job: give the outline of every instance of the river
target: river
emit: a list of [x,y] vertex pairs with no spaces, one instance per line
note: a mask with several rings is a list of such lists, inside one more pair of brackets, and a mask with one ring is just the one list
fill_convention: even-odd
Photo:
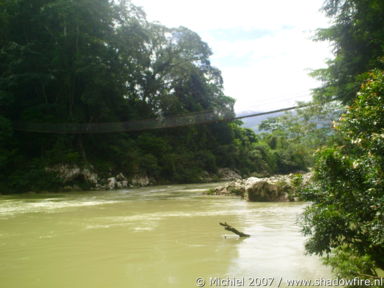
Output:
[[[183,185],[161,186],[115,191],[104,191],[58,194],[27,194],[19,196],[0,196],[0,287],[13,288],[87,288],[196,287],[199,278],[205,279],[205,287],[250,287],[264,277],[269,279],[267,285],[276,287],[283,278],[281,288],[287,279],[306,279],[331,278],[330,272],[317,257],[304,255],[304,239],[297,224],[297,218],[307,204],[303,203],[250,203],[234,197],[210,196],[202,194],[213,184]],[[249,239],[239,239],[219,226],[218,222],[227,222],[239,230],[252,235]]]

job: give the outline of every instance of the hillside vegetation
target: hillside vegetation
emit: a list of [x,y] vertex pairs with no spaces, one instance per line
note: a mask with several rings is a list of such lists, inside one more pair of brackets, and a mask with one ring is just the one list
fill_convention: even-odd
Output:
[[[165,129],[150,130],[151,126],[170,118],[177,124],[177,117],[197,113],[207,113],[215,119],[233,117],[234,99],[223,94],[223,81],[220,71],[211,65],[209,59],[211,51],[196,33],[184,27],[168,28],[156,23],[147,22],[143,11],[126,1],[86,0],[71,1],[63,0],[10,0],[0,2],[0,112],[0,192],[7,193],[60,189],[65,183],[54,167],[84,167],[107,178],[121,173],[128,178],[144,174],[156,183],[198,182],[208,175],[216,175],[218,167],[231,168],[244,176],[253,173],[269,174],[306,169],[301,155],[284,152],[265,143],[250,130],[240,127],[241,122],[218,122]],[[92,188],[83,176],[69,182],[84,188]],[[113,128],[109,123],[122,123],[132,128],[128,132]],[[140,128],[142,123],[150,123]]]
[[[384,60],[384,0],[326,0],[323,11],[333,20],[333,26],[318,31],[318,39],[330,41],[333,45],[335,58],[328,62],[328,68],[315,71],[314,75],[323,81],[323,86],[315,90],[314,98],[318,101],[327,101],[337,99],[348,105],[347,110],[334,125],[335,140],[326,145],[315,154],[314,183],[303,191],[304,198],[314,203],[307,208],[303,218],[303,231],[309,238],[306,247],[308,252],[326,256],[324,261],[333,267],[339,276],[351,278],[356,277],[364,279],[377,280],[383,274],[384,264],[384,157]],[[353,287],[361,287],[360,283]]]

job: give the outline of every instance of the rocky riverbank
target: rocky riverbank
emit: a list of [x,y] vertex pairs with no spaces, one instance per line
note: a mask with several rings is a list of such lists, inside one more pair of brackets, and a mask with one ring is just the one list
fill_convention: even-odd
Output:
[[294,201],[298,201],[299,199],[297,195],[297,189],[308,182],[311,176],[311,173],[305,173],[303,174],[275,175],[276,176],[262,178],[252,177],[245,179],[240,179],[233,181],[227,183],[211,190],[208,194],[219,195],[235,195],[240,196],[248,201],[255,202],[270,202],[274,201],[279,202]]
[[131,177],[128,177],[121,173],[105,175],[98,174],[92,167],[79,167],[75,165],[59,165],[45,169],[48,171],[55,174],[59,178],[61,183],[63,183],[63,190],[67,191],[87,189],[88,190],[109,190],[147,186],[156,184],[154,179],[149,178],[147,175],[140,175],[138,174]]
[[[74,165],[63,165],[65,164],[46,168],[46,171],[55,175],[63,185],[62,190],[66,191],[77,190],[111,190],[147,186],[161,184],[155,179],[144,174],[138,174],[131,176],[124,175],[123,173],[113,173],[111,172],[102,174],[95,171],[92,166],[86,167],[81,167]],[[200,180],[201,183],[236,180],[241,179],[240,175],[234,171],[228,168],[219,168],[216,174],[203,173],[203,175]]]

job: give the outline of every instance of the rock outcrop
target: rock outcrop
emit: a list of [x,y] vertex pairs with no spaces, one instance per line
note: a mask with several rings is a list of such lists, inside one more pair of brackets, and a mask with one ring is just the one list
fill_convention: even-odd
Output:
[[135,175],[131,180],[132,185],[135,186],[144,187],[142,186],[147,186],[151,184],[151,181],[148,176],[144,175]]
[[120,173],[113,177],[107,178],[107,187],[99,187],[102,189],[108,188],[109,190],[126,188],[134,186],[131,183],[131,186],[127,178],[121,173]]
[[47,171],[54,172],[63,184],[63,190],[79,190],[83,189],[98,190],[110,190],[127,188],[134,187],[139,187],[151,185],[155,182],[145,175],[135,175],[129,179],[122,173],[109,177],[103,177],[99,175],[94,171],[92,167],[85,168],[74,165],[64,165],[57,165],[52,167],[46,168]]
[[79,188],[77,184],[79,183],[83,183],[88,186],[92,187],[98,185],[99,179],[98,175],[89,168],[83,168],[73,165],[68,165],[62,164],[64,165],[58,165],[51,167],[45,169],[50,172],[54,172],[66,186],[65,185],[65,190],[71,190],[72,185],[75,188]]
[[246,179],[238,180],[230,182],[211,190],[210,194],[219,195],[237,195],[242,197],[247,200],[252,202],[293,201],[297,200],[295,196],[295,189],[297,188],[292,181],[299,176],[301,184],[307,183],[311,175],[309,172],[300,176],[291,174],[287,175],[277,175],[272,177],[264,178],[251,177]]

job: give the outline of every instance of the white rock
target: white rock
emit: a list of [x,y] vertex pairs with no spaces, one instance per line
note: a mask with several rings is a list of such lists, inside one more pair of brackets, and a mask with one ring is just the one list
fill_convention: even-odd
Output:
[[111,177],[107,179],[108,183],[108,188],[111,190],[116,188],[117,184],[116,178],[115,177]]

